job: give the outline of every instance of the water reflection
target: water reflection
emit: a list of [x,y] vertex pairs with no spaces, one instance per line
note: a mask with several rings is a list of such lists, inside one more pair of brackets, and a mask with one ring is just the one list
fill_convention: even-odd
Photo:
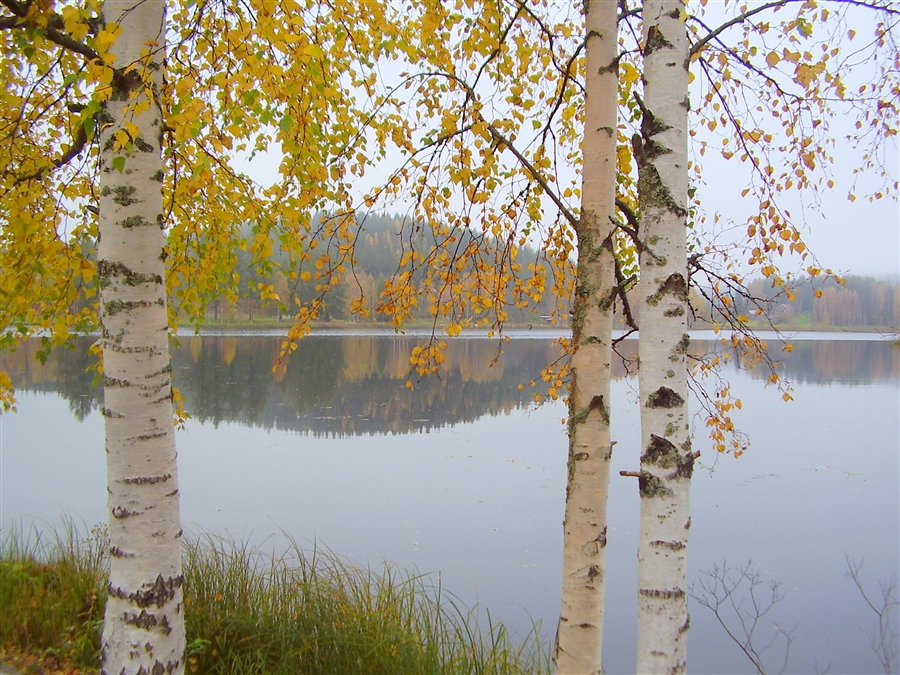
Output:
[[[559,355],[558,347],[549,339],[499,341],[492,339],[460,339],[448,341],[445,366],[440,376],[418,378],[410,372],[409,353],[423,338],[398,335],[348,335],[308,336],[286,364],[279,365],[280,336],[195,336],[182,339],[172,354],[175,385],[184,393],[187,412],[201,423],[236,422],[247,426],[333,436],[420,432],[509,412],[531,402],[535,394],[546,394],[546,385],[539,377],[541,370]],[[887,341],[842,341],[797,341],[789,353],[773,345],[773,356],[781,361],[782,376],[801,384],[869,384],[900,381],[900,349]],[[34,339],[15,352],[3,354],[2,367],[10,373],[17,388],[27,391],[55,391],[67,400],[70,410],[79,421],[101,405],[102,391],[97,385],[94,357],[88,351],[92,338],[79,338],[70,349],[57,350],[43,366],[35,357],[41,343]],[[637,342],[627,340],[619,351],[625,360],[614,363],[614,376],[621,379],[633,371]],[[691,350],[699,354],[719,347],[717,342],[697,340]],[[753,379],[766,380],[769,374],[763,367],[749,371]],[[406,387],[407,378],[416,381],[413,389]]]
[[[556,352],[549,340],[512,339],[494,365],[497,341],[451,340],[446,371],[440,378],[424,378],[411,393],[404,387],[413,336],[315,336],[303,342],[287,367],[272,374],[279,347],[278,337],[210,336],[183,339],[173,358],[176,380],[194,417],[177,436],[183,516],[188,531],[203,529],[260,543],[285,532],[308,547],[319,541],[355,561],[376,565],[383,557],[424,573],[440,572],[440,582],[470,604],[481,601],[517,632],[530,630],[532,618],[541,619],[549,642],[558,614],[566,462],[565,409],[560,403],[527,410],[532,391],[516,386],[535,377]],[[785,358],[785,375],[797,383],[794,401],[786,405],[765,384],[766,372],[725,371],[744,402],[734,421],[752,437],[751,449],[739,459],[716,458],[700,422],[694,446],[703,452],[692,489],[691,579],[716,564],[755,561],[766,578],[781,580],[789,597],[768,617],[782,626],[798,626],[788,672],[873,672],[877,666],[861,627],[871,626],[870,611],[846,577],[845,553],[864,561],[872,590],[898,570],[898,430],[898,348],[886,342],[797,341]],[[43,366],[34,360],[35,344],[0,357],[22,391],[18,413],[1,417],[0,529],[21,517],[52,521],[61,513],[74,514],[92,524],[106,518],[102,416],[87,414],[100,403],[84,339],[71,351],[59,351]],[[612,389],[613,437],[617,439],[610,496],[607,599],[606,672],[634,672],[639,497],[635,481],[618,474],[638,467],[641,443],[635,384],[618,365]],[[693,673],[747,672],[744,657],[726,640],[714,618],[693,607],[690,663]],[[626,343],[626,355],[634,356],[635,343]],[[696,341],[698,351],[717,343]],[[74,423],[67,407],[85,422]]]

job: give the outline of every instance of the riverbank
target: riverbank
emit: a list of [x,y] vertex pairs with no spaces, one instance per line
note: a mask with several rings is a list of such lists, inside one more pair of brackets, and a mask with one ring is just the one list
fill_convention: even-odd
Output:
[[[211,535],[204,535],[186,542],[184,562],[187,639],[187,673],[245,672],[272,675],[293,675],[301,672],[433,675],[476,672],[512,675],[549,672],[549,647],[537,641],[538,628],[521,643],[514,643],[504,626],[490,619],[490,613],[473,611],[460,605],[430,577],[388,565],[379,570],[357,566],[321,549],[307,552],[294,545],[277,554]],[[6,531],[0,550],[0,659],[9,670],[50,675],[89,675],[97,672],[104,609],[108,543],[102,527],[83,537],[70,526],[64,532]]]

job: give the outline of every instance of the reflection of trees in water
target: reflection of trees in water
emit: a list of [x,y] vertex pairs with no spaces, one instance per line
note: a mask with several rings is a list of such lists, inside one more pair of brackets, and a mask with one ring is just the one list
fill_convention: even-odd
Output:
[[[900,382],[900,348],[888,341],[866,341],[852,340],[842,341],[820,340],[792,341],[792,352],[781,351],[781,346],[774,342],[769,348],[774,357],[783,363],[778,373],[795,383],[824,384],[854,384],[863,385],[881,382]],[[753,379],[768,379],[769,373],[763,367],[749,371]]]
[[535,378],[558,351],[550,340],[524,340],[501,343],[496,340],[448,340],[445,367],[440,375],[415,379],[414,389],[405,387],[410,374],[410,351],[421,339],[402,336],[312,336],[302,340],[286,365],[276,370],[280,338],[256,337],[216,337],[188,338],[172,358],[176,383],[185,395],[187,411],[198,421],[217,423],[224,421],[324,435],[399,433],[427,430],[509,411],[531,401],[534,393],[546,393],[546,386],[517,388]]
[[9,373],[16,388],[24,391],[43,392],[55,392],[67,401],[71,411],[79,422],[84,420],[90,412],[101,407],[103,398],[102,389],[98,385],[97,358],[88,351],[97,338],[79,337],[52,352],[44,365],[35,357],[42,347],[40,339],[30,339],[13,351],[1,352],[0,357],[0,368]]
[[[414,377],[414,390],[404,387],[410,375],[409,351],[423,339],[406,336],[311,336],[302,340],[289,361],[275,370],[281,337],[213,336],[182,338],[172,357],[175,384],[185,394],[187,411],[201,422],[231,422],[324,435],[399,433],[427,430],[506,412],[530,402],[534,393],[547,392],[539,378],[540,371],[559,354],[550,339],[514,339],[510,342],[482,339],[448,340],[445,367],[440,376]],[[792,353],[783,352],[777,342],[770,345],[773,355],[784,363],[780,374],[797,383],[822,384],[865,384],[900,381],[900,348],[886,341],[816,341],[794,341]],[[75,338],[71,348],[57,349],[43,366],[35,357],[41,341],[32,339],[13,352],[3,352],[0,366],[10,374],[16,387],[24,391],[55,392],[67,400],[71,411],[79,421],[102,405],[102,389],[96,385],[96,359],[87,351],[96,338]],[[697,354],[719,347],[717,343],[697,340],[690,349]],[[636,357],[636,341],[628,340],[619,347],[624,357]],[[755,379],[768,379],[769,371],[761,367],[748,372]],[[615,377],[627,376],[621,361],[613,363]],[[539,387],[517,387],[537,378]]]

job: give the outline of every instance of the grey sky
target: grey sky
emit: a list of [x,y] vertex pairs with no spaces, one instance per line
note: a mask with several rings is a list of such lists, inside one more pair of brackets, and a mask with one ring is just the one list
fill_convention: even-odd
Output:
[[[854,134],[853,119],[844,119],[839,115],[830,121],[832,136],[839,140],[833,152],[835,164],[830,170],[835,186],[820,193],[818,206],[815,198],[792,191],[780,197],[779,204],[790,211],[793,223],[798,227],[811,253],[815,255],[821,268],[830,268],[839,273],[895,277],[900,275],[900,212],[896,193],[873,203],[866,197],[883,185],[882,175],[864,175],[857,178],[855,203],[847,198],[854,180],[853,169],[859,165],[861,154],[846,137]],[[722,222],[734,225],[727,236],[739,241],[746,237],[746,221],[757,204],[751,197],[743,199],[740,194],[749,182],[749,166],[735,157],[727,161],[714,151],[709,151],[702,159],[704,185],[700,186],[698,195],[706,215],[720,214]],[[239,162],[240,166],[265,186],[275,179],[280,154],[271,152],[260,156],[253,163]],[[374,186],[403,162],[397,152],[389,152],[388,157],[357,184],[361,194]],[[885,150],[887,168],[895,181],[900,175],[900,160],[896,135]],[[724,4],[709,2],[706,15],[710,25],[717,25],[725,20]],[[779,260],[782,270],[795,272],[811,264],[796,257]],[[864,23],[872,29],[871,13],[861,9],[859,17],[851,17],[862,32]],[[862,63],[856,73],[865,79],[867,63]],[[704,137],[715,143],[710,134],[703,132],[694,140]],[[395,204],[393,210],[404,212],[405,204]],[[554,208],[548,201],[548,211]]]

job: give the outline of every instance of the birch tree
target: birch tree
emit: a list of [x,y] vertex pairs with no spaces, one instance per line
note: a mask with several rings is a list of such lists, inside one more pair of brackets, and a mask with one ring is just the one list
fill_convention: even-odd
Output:
[[640,534],[638,557],[638,673],[678,673],[686,671],[686,638],[689,625],[687,606],[687,557],[690,522],[689,489],[694,459],[691,448],[686,355],[690,338],[687,332],[688,286],[686,217],[688,210],[688,56],[685,6],[682,0],[645,0],[643,7],[643,101],[638,99],[641,110],[641,131],[632,138],[638,167],[640,278],[638,290],[640,301],[639,376],[642,450],[639,481],[641,501]]
[[99,186],[99,269],[104,379],[104,409],[109,495],[110,571],[101,653],[103,673],[183,672],[185,643],[181,559],[181,532],[174,434],[165,286],[161,141],[163,121],[160,103],[165,44],[164,3],[129,0],[104,0],[102,20],[117,29],[109,61],[116,64],[108,99],[101,104],[99,116],[105,123],[100,131]]
[[585,2],[585,61],[584,136],[582,142],[582,200],[576,232],[578,244],[578,267],[572,314],[572,347],[569,392],[569,444],[564,533],[562,602],[554,661],[559,674],[601,673],[606,565],[607,523],[606,513],[610,467],[613,445],[610,434],[610,385],[612,350],[612,316],[616,290],[614,248],[614,223],[616,188],[617,92],[617,15],[615,3],[596,0]]
[[101,16],[105,25],[115,26],[115,41],[107,61],[116,64],[107,101],[102,101],[98,117],[105,122],[100,130],[99,185],[99,269],[104,379],[104,409],[109,495],[110,571],[101,653],[103,673],[183,673],[185,644],[178,481],[175,451],[165,283],[161,144],[163,120],[160,102],[165,46],[164,3],[129,0],[105,0]]

